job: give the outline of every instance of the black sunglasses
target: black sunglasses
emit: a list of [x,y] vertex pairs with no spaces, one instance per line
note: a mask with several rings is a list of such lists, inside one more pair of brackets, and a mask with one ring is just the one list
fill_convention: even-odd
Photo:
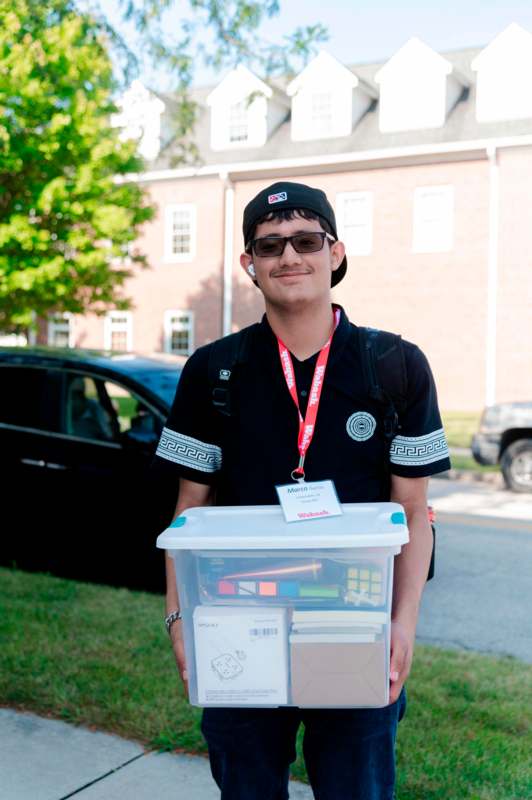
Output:
[[326,232],[304,232],[289,236],[269,236],[253,239],[247,247],[251,248],[255,256],[262,257],[276,257],[281,256],[284,250],[288,241],[296,252],[302,254],[310,253],[320,251],[323,247],[326,238],[333,242],[337,240],[332,236]]

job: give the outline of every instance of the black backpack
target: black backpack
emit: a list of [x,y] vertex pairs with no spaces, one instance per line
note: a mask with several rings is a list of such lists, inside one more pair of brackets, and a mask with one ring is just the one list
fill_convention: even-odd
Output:
[[[367,327],[359,327],[359,348],[368,396],[378,404],[381,410],[385,438],[390,445],[399,428],[400,415],[405,410],[407,401],[407,375],[404,351],[400,335]],[[210,348],[208,367],[209,384],[212,388],[212,403],[216,410],[224,416],[232,416],[231,390],[231,377],[236,367],[248,360],[253,337],[258,326],[258,323],[213,342]],[[433,535],[433,547],[427,581],[434,577],[435,546],[435,527],[431,524]]]

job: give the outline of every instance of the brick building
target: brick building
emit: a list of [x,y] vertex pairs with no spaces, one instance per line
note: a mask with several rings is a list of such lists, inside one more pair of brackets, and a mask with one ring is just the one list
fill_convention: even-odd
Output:
[[247,201],[262,187],[279,178],[293,179],[323,188],[336,209],[339,233],[347,245],[349,272],[333,294],[354,322],[396,331],[423,347],[435,371],[443,410],[476,410],[497,401],[532,399],[532,92],[532,34],[513,24],[485,48],[440,54],[413,38],[386,63],[345,67],[324,51],[288,84],[267,85],[242,66],[228,74],[214,90],[197,90],[200,114],[196,135],[202,162],[197,168],[171,168],[163,103],[136,84],[124,101],[126,123],[145,131],[140,143],[147,158],[147,171],[139,177],[159,209],[138,243],[151,265],[130,280],[125,288],[136,304],[132,312],[111,312],[104,318],[50,319],[46,333],[49,341],[87,347],[190,353],[196,347],[259,318],[263,308],[260,295],[240,269],[242,211]]

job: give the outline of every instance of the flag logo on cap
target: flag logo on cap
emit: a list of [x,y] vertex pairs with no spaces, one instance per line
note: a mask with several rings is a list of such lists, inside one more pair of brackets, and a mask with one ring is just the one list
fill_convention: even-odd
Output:
[[268,204],[273,204],[287,200],[287,192],[279,192],[281,193],[273,194],[268,196]]

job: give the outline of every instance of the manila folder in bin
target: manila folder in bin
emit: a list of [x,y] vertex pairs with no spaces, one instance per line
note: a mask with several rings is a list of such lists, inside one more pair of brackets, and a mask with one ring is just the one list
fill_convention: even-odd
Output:
[[372,642],[311,642],[292,641],[290,645],[292,701],[294,705],[311,707],[358,706],[385,706],[389,701],[385,642],[381,640]]

